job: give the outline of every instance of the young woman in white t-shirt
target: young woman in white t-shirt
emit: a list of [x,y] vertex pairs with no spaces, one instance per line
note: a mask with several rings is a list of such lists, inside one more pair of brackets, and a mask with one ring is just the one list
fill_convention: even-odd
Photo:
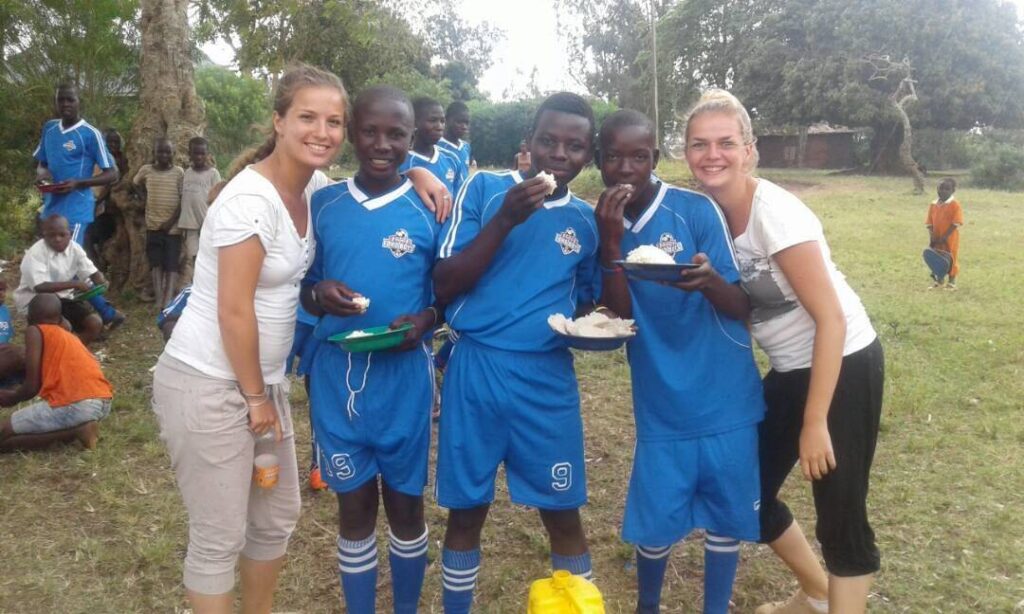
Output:
[[[153,405],[189,518],[189,543],[184,565],[184,582],[192,610],[198,614],[232,612],[236,562],[240,571],[243,612],[269,612],[286,548],[300,512],[299,484],[285,370],[296,319],[299,287],[315,251],[309,228],[309,201],[313,192],[331,181],[317,169],[329,166],[345,136],[347,95],[341,81],[331,73],[300,64],[284,73],[276,88],[271,136],[263,145],[245,156],[247,165],[221,191],[204,221],[190,299],[160,359],[154,376]],[[279,466],[276,487],[260,489],[253,478],[254,457],[266,453],[276,455]],[[450,196],[432,179],[423,178],[441,218],[450,210]]]
[[[758,158],[748,113],[734,96],[720,89],[706,92],[688,115],[685,138],[686,159],[694,176],[723,209],[734,243],[743,286],[751,300],[751,332],[770,360],[772,369],[764,379],[767,412],[759,433],[762,491],[760,507],[762,537],[798,577],[801,589],[787,601],[762,605],[756,613],[864,612],[873,575],[879,569],[879,555],[867,517],[866,498],[881,409],[884,362],[882,348],[861,303],[831,259],[820,222],[804,203],[781,187],[751,175]],[[816,531],[828,570],[827,577],[801,529],[777,495],[787,475],[798,461],[805,478],[812,481],[817,519]]]

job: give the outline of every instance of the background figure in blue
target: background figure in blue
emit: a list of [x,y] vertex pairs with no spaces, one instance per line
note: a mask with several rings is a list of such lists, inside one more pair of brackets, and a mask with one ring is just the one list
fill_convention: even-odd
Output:
[[[308,398],[310,394],[310,376],[311,366],[318,346],[320,342],[313,333],[319,319],[304,309],[300,303],[298,308],[293,343],[285,367],[286,374],[290,374],[294,371],[297,376],[302,377],[305,390]],[[318,452],[315,436],[312,431],[312,410],[309,414],[311,429],[311,453],[308,479],[310,488],[315,491],[324,490],[328,488],[321,475],[318,459]]]
[[156,323],[158,328],[161,332],[165,343],[170,339],[174,328],[178,320],[181,316],[186,306],[192,291],[192,286],[189,284],[182,288],[180,292],[163,308],[156,318]]
[[447,108],[445,112],[445,120],[444,137],[439,140],[437,145],[456,154],[459,158],[467,172],[467,177],[473,162],[471,148],[471,144],[465,140],[469,136],[471,122],[469,109],[463,101],[453,101]]
[[[640,331],[628,348],[637,439],[623,525],[623,538],[636,546],[639,613],[657,614],[665,569],[673,545],[696,529],[705,529],[704,613],[727,614],[739,556],[739,540],[755,541],[759,538],[757,428],[765,413],[761,385],[744,319],[749,311],[749,300],[738,284],[739,275],[722,213],[707,196],[663,183],[651,176],[660,155],[654,144],[654,124],[640,112],[625,110],[610,115],[601,127],[599,148],[601,176],[607,188],[599,199],[596,213],[601,236],[602,303],[623,317],[634,318]],[[623,268],[613,263],[641,245],[655,245],[679,263],[699,263],[699,268],[683,271],[678,282],[669,284],[627,279]]]
[[[567,186],[592,159],[594,115],[586,101],[574,94],[559,93],[546,98],[535,115],[530,141],[534,166],[527,178],[515,171],[475,173],[463,189],[444,231],[434,275],[434,289],[440,303],[448,304],[447,315],[457,340],[446,373],[438,444],[437,499],[449,512],[442,559],[445,613],[469,612],[480,567],[480,536],[494,493],[494,482],[499,465],[504,463],[511,501],[537,508],[550,540],[553,567],[589,577],[592,563],[578,510],[587,500],[579,394],[571,354],[546,323],[548,315],[559,312],[572,316],[579,304],[592,306],[597,278],[597,231],[592,207],[571,194]],[[545,180],[535,176],[541,169],[554,175],[558,186],[551,196]]]
[[[376,521],[379,503],[382,499],[389,526],[389,557],[395,613],[416,613],[427,563],[427,534],[423,506],[430,442],[430,417],[434,383],[431,354],[423,338],[438,324],[439,310],[432,306],[431,277],[439,235],[438,223],[399,170],[408,149],[413,128],[413,112],[407,97],[395,88],[380,86],[364,90],[356,100],[348,134],[360,166],[355,178],[323,188],[314,195],[311,206],[311,227],[316,240],[316,255],[303,283],[302,305],[319,320],[313,333],[322,343],[317,347],[310,374],[311,411],[322,477],[339,496],[338,562],[346,609],[353,614],[374,613],[377,573]],[[411,323],[403,343],[392,351],[350,353],[333,343],[323,343],[331,336],[348,330]],[[371,302],[364,308],[352,299],[365,295]]]
[[415,130],[412,147],[399,170],[404,173],[410,169],[420,167],[425,168],[445,184],[451,193],[453,198],[457,196],[468,175],[468,168],[464,166],[457,155],[438,145],[444,134],[446,124],[444,110],[440,103],[430,98],[421,97],[413,101],[415,116]]
[[[110,185],[118,180],[119,172],[115,161],[108,151],[102,134],[80,116],[80,102],[78,90],[74,85],[62,84],[56,90],[55,102],[58,119],[50,120],[44,125],[39,143],[33,154],[37,167],[37,182],[51,182],[61,185],[56,191],[45,195],[40,221],[56,213],[67,219],[72,240],[84,247],[88,228],[94,220],[95,202],[92,187]],[[125,318],[100,296],[88,301],[100,315],[104,324],[114,327],[122,323]],[[93,175],[96,167],[101,169],[101,173]]]
[[9,309],[5,303],[8,288],[6,280],[0,279],[0,388],[20,384],[25,366],[25,356],[23,347],[11,343],[15,332]]

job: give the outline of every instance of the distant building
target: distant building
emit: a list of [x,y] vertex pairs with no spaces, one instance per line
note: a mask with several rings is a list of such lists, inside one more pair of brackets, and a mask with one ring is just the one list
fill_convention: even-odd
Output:
[[855,142],[865,134],[865,130],[851,129],[844,127],[832,127],[825,124],[819,124],[808,127],[801,164],[800,135],[792,131],[771,131],[757,136],[757,146],[760,158],[759,166],[770,168],[793,168],[797,167],[823,169],[843,169],[855,167],[857,163],[855,152]]

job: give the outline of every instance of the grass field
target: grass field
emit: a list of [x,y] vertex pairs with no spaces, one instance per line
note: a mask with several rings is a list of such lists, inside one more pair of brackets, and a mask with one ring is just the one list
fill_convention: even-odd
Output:
[[[1024,612],[1024,327],[1023,194],[961,189],[967,220],[962,237],[962,269],[959,292],[931,291],[920,254],[928,239],[922,223],[936,180],[932,179],[925,197],[912,195],[909,180],[766,171],[765,176],[793,187],[822,219],[837,263],[863,299],[888,354],[885,406],[869,506],[884,561],[869,604],[874,612]],[[75,449],[0,456],[0,612],[176,612],[186,607],[179,578],[186,541],[185,517],[149,407],[150,373],[161,348],[150,305],[127,305],[132,319],[104,348],[105,368],[117,390],[113,413],[104,423],[100,448],[87,454]],[[579,355],[577,361],[586,427],[590,504],[584,511],[598,580],[610,612],[633,612],[635,589],[631,550],[617,537],[631,459],[633,433],[628,369],[622,353]],[[534,511],[514,506],[500,493],[484,533],[484,565],[477,594],[478,612],[523,612],[529,582],[548,573],[546,538]],[[334,548],[336,504],[332,495],[303,492],[303,515],[290,548],[275,610],[283,612],[341,612]],[[787,595],[796,585],[765,546],[744,545],[734,598],[736,612],[750,612],[762,601]],[[700,540],[675,548],[662,601],[668,612],[700,612],[702,555]],[[439,543],[445,514],[428,498],[431,560],[422,601],[422,611],[440,611]],[[809,533],[814,521],[807,485],[794,474],[783,492]],[[301,467],[309,460],[307,405],[298,385],[293,394]],[[390,582],[383,555],[378,601],[383,611],[390,609]],[[598,177],[590,170],[573,187],[586,198],[596,197]],[[670,163],[658,170],[669,180],[686,180],[682,166]]]

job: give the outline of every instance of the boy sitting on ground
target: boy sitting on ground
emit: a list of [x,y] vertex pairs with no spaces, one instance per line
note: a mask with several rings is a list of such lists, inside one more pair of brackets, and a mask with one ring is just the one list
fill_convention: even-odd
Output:
[[9,310],[5,303],[7,288],[7,282],[0,278],[0,388],[20,383],[20,377],[24,369],[24,352],[22,348],[11,343],[14,333],[14,329]]
[[62,327],[62,302],[55,294],[40,294],[31,299],[28,308],[28,326],[25,332],[26,365],[24,382],[16,389],[0,390],[0,406],[9,407],[37,396],[42,400],[16,411],[0,424],[0,451],[28,450],[41,448],[57,442],[65,443],[77,439],[87,449],[95,448],[99,436],[98,421],[109,414],[112,397],[112,387],[103,375],[98,362],[79,339]]
[[[43,221],[42,230],[43,237],[27,250],[21,264],[21,277],[19,286],[15,291],[15,302],[18,313],[27,314],[30,301],[38,294],[54,294],[59,300],[61,311],[83,343],[87,345],[99,339],[103,331],[103,321],[87,301],[77,301],[73,299],[74,293],[87,291],[95,284],[107,284],[106,279],[87,256],[83,247],[71,241],[71,233],[66,219],[59,215],[52,215]],[[124,322],[125,316],[104,301],[104,305],[114,312],[112,322]]]

